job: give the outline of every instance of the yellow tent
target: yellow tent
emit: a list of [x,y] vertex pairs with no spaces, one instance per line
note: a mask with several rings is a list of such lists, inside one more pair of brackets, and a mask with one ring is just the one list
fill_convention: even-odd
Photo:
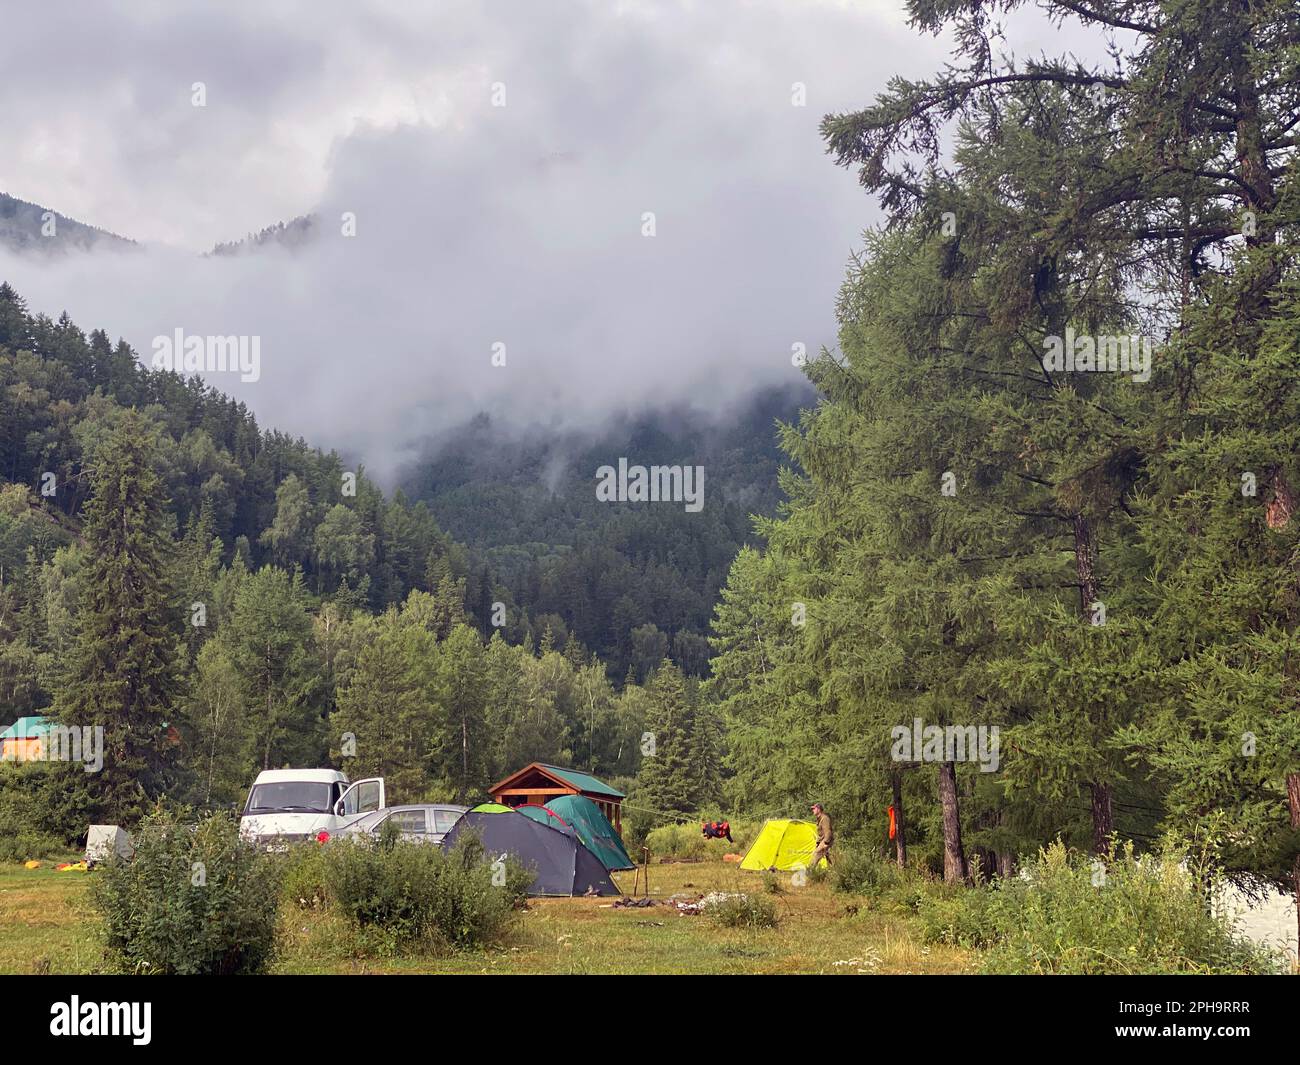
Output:
[[[753,871],[774,870],[791,871],[801,866],[806,867],[816,846],[816,826],[810,822],[798,820],[767,820],[740,864],[740,868]],[[819,864],[826,865],[825,858]]]

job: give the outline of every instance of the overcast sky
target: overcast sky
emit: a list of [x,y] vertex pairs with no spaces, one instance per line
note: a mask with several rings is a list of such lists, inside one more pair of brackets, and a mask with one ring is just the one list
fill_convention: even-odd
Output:
[[[28,4],[26,13],[7,10],[0,48],[0,190],[146,243],[145,253],[76,255],[49,264],[0,255],[0,271],[36,309],[123,337],[147,359],[155,334],[247,334],[261,337],[261,380],[209,379],[249,402],[261,421],[361,455],[372,468],[389,473],[412,442],[484,407],[508,426],[533,422],[584,425],[624,409],[684,401],[715,411],[757,386],[792,379],[791,344],[834,344],[833,303],[848,254],[878,214],[852,173],[834,167],[816,130],[823,113],[867,105],[893,74],[922,78],[943,65],[946,43],[910,31],[900,2],[858,2],[540,2],[371,0],[200,4],[157,2]],[[202,259],[196,252],[312,210],[320,214],[325,232],[308,252]],[[1017,41],[1062,50],[1049,27]],[[356,237],[341,235],[343,212],[356,214]],[[493,343],[506,344],[506,366],[491,366]],[[204,82],[207,106],[192,106],[193,83]],[[806,84],[806,107],[792,105],[793,83]],[[643,236],[643,213],[654,212],[656,235]],[[504,86],[505,107],[493,106],[494,86]]]

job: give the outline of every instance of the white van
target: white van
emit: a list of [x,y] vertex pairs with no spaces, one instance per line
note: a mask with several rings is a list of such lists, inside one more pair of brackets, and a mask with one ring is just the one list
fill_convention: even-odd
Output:
[[250,791],[241,819],[241,836],[261,844],[290,843],[332,834],[364,814],[386,808],[384,778],[369,778],[350,784],[345,773],[330,769],[287,769],[262,771],[257,777]]

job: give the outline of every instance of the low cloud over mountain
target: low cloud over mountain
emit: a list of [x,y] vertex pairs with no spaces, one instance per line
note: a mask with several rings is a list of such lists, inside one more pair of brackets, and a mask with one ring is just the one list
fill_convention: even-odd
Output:
[[[38,310],[104,325],[149,359],[154,336],[260,336],[260,375],[209,374],[212,383],[248,401],[262,420],[358,455],[380,474],[392,473],[419,442],[487,409],[496,426],[588,427],[628,410],[686,405],[719,414],[759,389],[798,378],[791,352],[834,343],[833,299],[851,249],[874,212],[852,177],[825,158],[817,126],[823,113],[859,104],[910,63],[929,68],[931,46],[910,36],[887,4],[568,5],[452,3],[418,14],[394,4],[326,16],[310,5],[265,5],[215,18],[167,8],[57,9],[6,36],[7,92],[27,92],[0,138],[1,186],[141,240],[143,254],[103,248],[56,261],[0,250],[0,273]],[[78,19],[64,78],[26,78],[35,57],[17,42]],[[257,254],[201,255],[216,244],[310,212],[312,221],[237,249]],[[108,63],[127,34],[146,63]],[[100,31],[93,64],[76,62],[75,50]]]

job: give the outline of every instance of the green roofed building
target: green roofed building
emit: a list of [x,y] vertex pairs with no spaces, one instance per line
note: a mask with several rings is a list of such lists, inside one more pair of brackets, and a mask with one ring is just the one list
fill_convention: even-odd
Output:
[[41,760],[45,755],[45,746],[49,732],[55,723],[52,719],[41,715],[21,717],[13,724],[0,731],[0,760],[17,762]]
[[621,805],[626,795],[588,773],[538,762],[534,762],[517,771],[491,787],[490,793],[496,802],[513,807],[529,804],[546,807],[553,799],[568,795],[581,795],[592,801],[603,816],[621,836]]

